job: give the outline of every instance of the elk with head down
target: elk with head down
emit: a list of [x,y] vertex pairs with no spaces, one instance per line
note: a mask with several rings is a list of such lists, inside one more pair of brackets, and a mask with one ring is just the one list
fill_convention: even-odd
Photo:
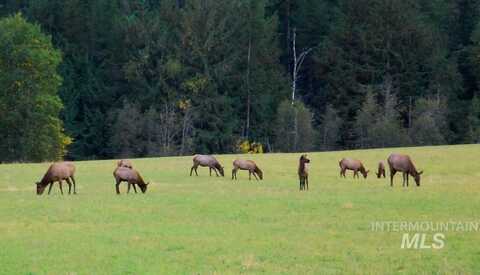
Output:
[[354,172],[353,178],[354,177],[355,179],[355,177],[359,178],[358,172],[362,173],[363,177],[366,178],[370,170],[366,170],[361,161],[354,159],[347,158],[343,158],[339,163],[340,169],[340,176],[347,177],[345,176],[346,170],[353,170]]
[[213,170],[214,170],[218,178],[218,172],[223,178],[224,174],[224,169],[216,159],[216,158],[210,155],[194,155],[193,160],[193,165],[190,172],[191,177],[194,170],[196,172],[194,173],[198,176],[197,170],[198,166],[207,167],[209,167],[210,175],[211,177],[212,171]]
[[127,182],[128,184],[128,188],[127,192],[128,194],[132,185],[135,192],[136,194],[137,192],[135,185],[138,185],[142,192],[142,193],[146,193],[149,183],[145,183],[143,179],[139,173],[134,169],[132,169],[124,167],[117,167],[113,173],[116,183],[116,194],[120,194],[119,186],[121,182]]
[[73,193],[76,194],[76,184],[74,179],[75,167],[72,162],[56,162],[51,165],[45,174],[40,182],[36,182],[37,195],[42,195],[47,185],[49,185],[49,189],[48,193],[49,195],[53,186],[54,182],[58,182],[62,196],[63,194],[62,181],[65,180],[69,187],[69,194],[71,194],[71,187],[73,181]]
[[383,162],[381,160],[378,165],[378,172],[376,172],[377,178],[381,178],[383,176],[384,179],[386,177],[385,172],[385,167]]
[[300,191],[305,190],[305,187],[307,191],[308,189],[308,180],[309,166],[310,160],[308,159],[306,154],[304,154],[300,157],[299,162],[298,173],[300,184]]
[[254,161],[250,160],[248,160],[236,159],[233,163],[232,176],[232,180],[235,179],[236,181],[237,177],[237,171],[240,170],[248,170],[249,172],[249,180],[251,180],[251,175],[253,174],[257,181],[258,180],[257,176],[257,174],[261,181],[262,179],[263,181],[263,173],[259,167],[258,167]]
[[418,172],[413,163],[408,155],[397,154],[393,153],[388,158],[388,162],[390,170],[391,185],[393,188],[393,178],[396,172],[402,172],[403,182],[402,186],[408,186],[409,182],[409,175],[413,176],[417,186],[420,186],[420,177],[423,171]]

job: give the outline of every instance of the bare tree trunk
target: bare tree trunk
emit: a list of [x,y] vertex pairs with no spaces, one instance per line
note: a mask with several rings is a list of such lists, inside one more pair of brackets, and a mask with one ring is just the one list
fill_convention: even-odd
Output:
[[305,58],[312,50],[314,48],[310,48],[303,50],[297,57],[296,44],[296,28],[293,28],[292,50],[293,52],[293,60],[292,81],[292,106],[294,103],[295,99],[296,87],[296,83],[298,78],[298,74]]
[[250,81],[250,73],[251,53],[251,37],[249,34],[248,58],[247,56],[247,80],[246,78],[247,84],[247,114],[246,123],[245,136],[248,141],[249,136],[250,120],[251,104],[251,100]]
[[[294,106],[294,141],[293,152],[295,152],[297,151],[298,137],[298,112],[296,108]],[[293,102],[292,103],[293,105]]]
[[297,73],[297,64],[296,45],[296,30],[294,27],[293,32],[293,48],[292,46],[293,54],[293,61],[292,80],[292,96],[291,101],[292,99],[292,105],[294,104],[295,98],[296,87]]
[[412,126],[412,96],[410,96],[409,99],[408,116],[408,129],[410,130]]

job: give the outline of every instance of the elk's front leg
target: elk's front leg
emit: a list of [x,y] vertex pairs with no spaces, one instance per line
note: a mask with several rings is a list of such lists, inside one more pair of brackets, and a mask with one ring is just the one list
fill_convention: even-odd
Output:
[[76,191],[76,184],[75,180],[73,176],[69,177],[71,178],[73,185],[73,193],[76,194],[77,194]]
[[68,195],[69,194],[70,196],[71,192],[71,182],[69,178],[66,178],[66,181],[68,185],[69,189]]
[[134,183],[132,183],[132,187],[133,187],[135,193],[137,193],[136,186],[136,184]]
[[119,194],[120,194],[119,186],[121,182],[122,181],[116,180],[116,186],[115,184],[116,189],[116,193]]
[[63,194],[62,181],[61,180],[58,182],[59,184],[60,189],[62,196]]
[[50,195],[54,182],[50,182],[49,187],[48,195],[49,193]]
[[392,170],[391,168],[390,173],[390,177],[391,187],[393,187],[393,178],[396,172],[396,170]]

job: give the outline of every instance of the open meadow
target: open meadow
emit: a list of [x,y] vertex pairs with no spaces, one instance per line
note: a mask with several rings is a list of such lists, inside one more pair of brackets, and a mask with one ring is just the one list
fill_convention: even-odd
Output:
[[[34,182],[39,181],[50,164],[0,164],[0,274],[236,274],[240,273],[325,274],[341,273],[360,274],[398,273],[405,274],[474,274],[480,272],[480,232],[444,231],[444,247],[440,249],[401,249],[403,232],[373,230],[371,223],[385,221],[480,222],[480,145],[451,146],[406,148],[310,153],[310,191],[299,192],[296,171],[300,154],[224,155],[216,157],[225,168],[225,177],[208,176],[208,168],[199,168],[199,177],[189,175],[193,157],[179,157],[136,159],[132,163],[150,185],[146,194],[126,193],[126,182],[121,185],[121,195],[116,195],[112,173],[116,164],[115,160],[76,162],[77,195],[61,195],[56,183],[51,195],[36,196]],[[408,153],[419,170],[424,170],[420,187],[416,187],[411,177],[409,188],[402,188],[402,173],[397,173],[393,189],[389,184],[389,175],[386,159],[391,152]],[[249,181],[247,172],[239,171],[237,182],[231,180],[232,161],[237,157],[248,158],[256,161],[265,174],[263,182]],[[371,172],[368,178],[353,179],[350,170],[346,179],[340,178],[338,162],[343,157],[359,158]],[[387,165],[387,179],[377,179],[374,172],[380,159]],[[429,244],[435,232],[426,232]]]

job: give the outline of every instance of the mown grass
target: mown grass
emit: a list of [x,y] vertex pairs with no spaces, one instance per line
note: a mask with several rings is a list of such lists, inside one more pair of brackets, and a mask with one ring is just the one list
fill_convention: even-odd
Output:
[[[480,221],[480,145],[450,146],[311,153],[310,192],[299,192],[296,171],[299,154],[273,154],[240,156],[255,160],[264,171],[265,180],[260,183],[248,180],[248,173],[241,171],[236,182],[230,180],[231,163],[238,156],[232,155],[217,156],[226,168],[226,178],[209,177],[207,168],[199,169],[199,177],[189,177],[191,157],[156,158],[134,160],[134,165],[151,184],[146,194],[125,194],[126,185],[121,186],[122,196],[115,195],[113,177],[114,161],[99,161],[77,162],[77,196],[61,196],[57,184],[52,195],[36,196],[33,182],[40,179],[49,163],[0,165],[0,274],[227,274],[250,273],[314,274],[337,273],[364,274],[396,273],[409,274],[451,273],[472,274],[480,272],[480,232],[445,232],[445,247],[441,249],[400,249],[402,232],[374,232],[370,223],[377,221]],[[397,175],[394,187],[390,187],[387,179],[376,179],[372,173],[367,180],[339,177],[338,160],[345,156],[359,158],[371,170],[392,151],[410,154],[419,168],[425,171],[420,189],[411,182],[409,189],[401,187],[401,175]]]

